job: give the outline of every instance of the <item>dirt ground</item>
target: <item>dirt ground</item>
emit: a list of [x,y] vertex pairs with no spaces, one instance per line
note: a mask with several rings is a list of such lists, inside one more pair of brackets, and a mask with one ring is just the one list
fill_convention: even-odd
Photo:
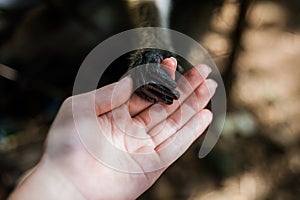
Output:
[[[188,35],[204,46],[214,60],[222,74],[227,91],[227,115],[221,137],[211,153],[203,159],[197,158],[203,137],[196,141],[188,151],[168,169],[154,185],[138,199],[141,199],[242,200],[295,200],[300,198],[300,96],[300,2],[296,0],[244,0],[184,1],[176,0],[172,20],[172,28]],[[40,157],[47,131],[63,99],[70,95],[75,75],[86,54],[97,44],[109,36],[128,29],[128,22],[120,4],[115,1],[107,2],[89,4],[81,10],[88,19],[96,19],[97,28],[85,23],[85,18],[73,18],[65,14],[65,6],[58,6],[63,14],[53,11],[43,4],[35,4],[22,10],[0,11],[0,61],[14,70],[0,71],[0,192],[0,199],[5,199],[11,191],[22,174],[36,163]],[[99,9],[92,10],[99,4]]]

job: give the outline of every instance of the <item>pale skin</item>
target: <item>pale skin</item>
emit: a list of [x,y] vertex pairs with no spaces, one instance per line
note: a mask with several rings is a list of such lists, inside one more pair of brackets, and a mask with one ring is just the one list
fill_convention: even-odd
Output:
[[[205,107],[213,95],[217,86],[216,82],[207,78],[211,70],[206,65],[197,65],[184,75],[189,84],[187,88],[180,79],[177,88],[181,95],[180,99],[171,105],[157,104],[151,104],[132,93],[132,78],[126,78],[116,83],[106,86],[95,91],[69,98],[63,103],[49,132],[47,139],[43,156],[32,172],[16,189],[9,198],[13,200],[24,199],[105,199],[135,199],[148,189],[170,165],[184,153],[188,148],[204,131],[212,121],[212,113]],[[123,154],[116,154],[113,158],[123,170],[119,170],[100,161],[88,151],[88,147],[84,146],[77,131],[84,131],[84,136],[95,133],[104,135],[113,146],[132,156],[128,157],[122,157]],[[115,123],[113,112],[117,113],[116,117],[126,121],[126,131],[134,134],[139,126],[139,134],[148,136],[148,139],[142,140],[123,133]],[[162,63],[169,67],[168,72],[174,79],[174,71],[177,61],[173,58],[168,58]],[[93,116],[87,113],[91,105],[89,100],[95,97],[94,112],[98,127],[90,126]],[[72,105],[73,100],[77,100],[73,106],[80,105],[77,109],[79,122],[74,123]],[[106,146],[96,146],[98,152],[110,153]],[[133,173],[124,169],[132,169],[131,166],[139,166],[139,173]],[[116,96],[116,102],[112,105],[110,100]],[[141,156],[134,157],[138,155],[150,155],[145,159]],[[162,112],[165,114],[155,114],[155,112]],[[114,89],[119,92],[113,93]]]

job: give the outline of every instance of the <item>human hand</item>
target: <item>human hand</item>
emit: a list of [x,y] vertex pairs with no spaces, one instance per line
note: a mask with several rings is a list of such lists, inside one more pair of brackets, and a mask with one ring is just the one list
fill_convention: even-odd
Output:
[[[71,97],[64,102],[49,132],[44,156],[28,180],[33,180],[43,187],[35,194],[31,194],[31,199],[39,199],[42,193],[46,193],[49,199],[59,198],[86,199],[133,199],[138,197],[154,183],[165,169],[184,153],[187,149],[204,131],[212,120],[212,113],[205,107],[215,92],[216,84],[213,80],[206,80],[211,70],[204,65],[200,65],[193,68],[178,80],[178,89],[181,95],[180,99],[171,105],[159,104],[151,104],[132,93],[132,82],[131,78],[125,78],[118,82],[88,93]],[[166,59],[164,63],[172,69],[172,65],[177,65]],[[26,184],[22,184],[18,191],[26,191]],[[174,78],[174,72],[169,71],[170,75]],[[23,194],[22,199],[26,199]]]

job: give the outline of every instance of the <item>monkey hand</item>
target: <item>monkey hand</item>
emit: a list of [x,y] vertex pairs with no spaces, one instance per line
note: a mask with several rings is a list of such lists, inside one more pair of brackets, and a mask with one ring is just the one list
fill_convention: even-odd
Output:
[[175,81],[175,71],[177,66],[177,62],[175,58],[166,58],[172,55],[161,50],[152,49],[148,50],[137,51],[131,54],[131,60],[130,69],[135,68],[132,71],[131,75],[134,82],[137,94],[143,98],[153,103],[160,102],[167,104],[171,104],[180,97],[180,93],[175,89],[177,85]]

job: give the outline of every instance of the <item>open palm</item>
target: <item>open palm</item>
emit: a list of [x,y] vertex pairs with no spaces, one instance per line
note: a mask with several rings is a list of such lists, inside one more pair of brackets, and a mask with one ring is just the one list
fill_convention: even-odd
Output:
[[[180,99],[171,105],[159,104],[151,104],[132,93],[132,81],[129,77],[118,82],[89,93],[71,97],[64,102],[50,130],[47,140],[45,153],[38,167],[50,169],[61,181],[69,184],[78,194],[78,199],[133,199],[138,197],[156,181],[163,171],[185,152],[190,145],[203,133],[212,120],[212,113],[205,108],[215,91],[216,83],[212,80],[206,79],[210,72],[209,68],[204,65],[200,65],[193,68],[179,79],[177,88],[181,95]],[[165,65],[173,65],[166,60]]]

